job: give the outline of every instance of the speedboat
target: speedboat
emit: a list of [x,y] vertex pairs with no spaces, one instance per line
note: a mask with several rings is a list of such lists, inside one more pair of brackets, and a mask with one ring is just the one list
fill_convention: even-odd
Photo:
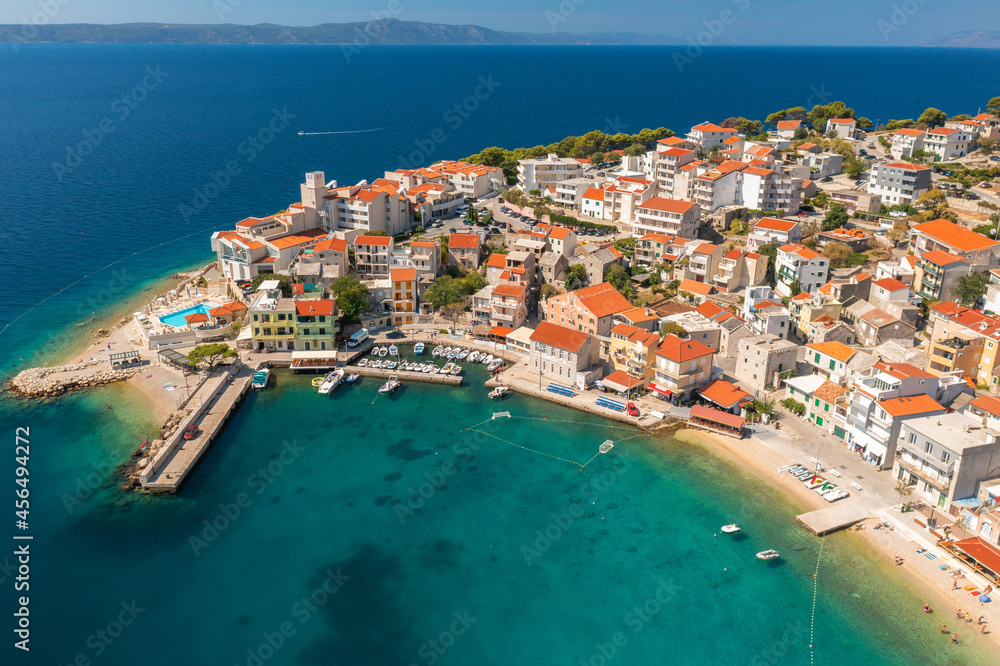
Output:
[[756,557],[761,560],[771,560],[776,559],[780,556],[778,552],[774,550],[770,549],[756,553]]
[[456,359],[460,353],[461,349],[457,347],[453,348],[452,348],[451,352],[448,354],[448,358],[452,359]]
[[380,387],[378,392],[381,394],[387,394],[391,393],[399,387],[400,383],[397,376],[394,375],[389,377],[388,381]]
[[251,389],[258,389],[262,390],[266,388],[269,380],[270,372],[269,368],[263,368],[252,375]]
[[729,524],[721,527],[721,531],[724,533],[729,534],[737,533],[741,531],[741,528],[736,524]]
[[447,358],[450,354],[452,352],[452,348],[450,347],[445,347],[442,351],[440,355],[441,356]]
[[478,350],[474,350],[469,354],[468,359],[469,362],[474,363],[479,359],[481,355],[479,351]]
[[419,342],[415,345],[414,350],[415,354],[419,355],[423,354],[425,347],[424,343],[423,342]]
[[345,374],[343,369],[339,369],[329,373],[324,377],[324,381],[319,388],[318,392],[325,395],[330,393],[338,387]]
[[457,375],[462,371],[462,367],[460,365],[455,364],[450,373],[452,375]]
[[449,374],[456,365],[452,362],[448,362],[439,372],[439,374]]
[[489,398],[494,399],[501,399],[506,393],[510,388],[506,386],[500,386],[493,389],[489,394]]
[[352,373],[354,374],[348,375],[345,379],[345,383],[352,384],[356,382],[360,379],[360,374],[356,373]]
[[468,357],[470,353],[469,350],[462,349],[464,350],[461,350],[458,356],[459,361],[460,360],[464,360]]
[[395,357],[399,355],[398,350],[398,349],[395,345],[391,345],[389,348],[389,355]]

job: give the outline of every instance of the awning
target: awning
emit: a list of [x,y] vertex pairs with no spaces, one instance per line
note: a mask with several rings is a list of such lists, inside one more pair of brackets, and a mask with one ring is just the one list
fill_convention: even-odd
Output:
[[491,337],[506,338],[507,335],[515,331],[515,329],[507,327],[500,326],[496,326],[491,330],[489,334]]
[[1000,550],[984,541],[980,537],[976,537],[955,542],[953,545],[962,550],[981,565],[991,571],[995,574],[1000,575]]
[[690,412],[691,416],[722,425],[733,428],[742,428],[746,420],[738,416],[699,405],[691,407]]
[[673,393],[670,390],[660,386],[655,383],[651,382],[647,387],[648,389],[669,397]]
[[615,391],[624,392],[641,385],[643,380],[629,375],[624,371],[618,370],[605,377],[602,381],[605,387]]

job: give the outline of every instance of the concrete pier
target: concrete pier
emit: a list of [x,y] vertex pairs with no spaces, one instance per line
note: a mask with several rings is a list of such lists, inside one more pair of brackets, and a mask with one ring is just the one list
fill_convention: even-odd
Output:
[[442,384],[456,386],[461,385],[463,381],[462,375],[442,375],[438,373],[428,373],[394,370],[379,368],[348,366],[344,368],[346,374],[358,373],[363,377],[387,378],[391,376],[397,376],[401,382],[418,382]]
[[841,500],[830,507],[802,514],[795,518],[819,536],[849,527],[870,517],[871,513],[866,504],[858,500],[853,501]]

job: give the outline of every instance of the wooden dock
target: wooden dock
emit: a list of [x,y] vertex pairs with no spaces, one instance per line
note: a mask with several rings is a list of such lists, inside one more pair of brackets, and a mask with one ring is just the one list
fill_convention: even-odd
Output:
[[863,502],[857,500],[853,501],[841,500],[826,508],[802,514],[795,518],[818,535],[823,535],[849,527],[871,516],[870,512]]
[[438,373],[428,373],[394,370],[379,368],[348,366],[344,368],[346,374],[358,373],[363,377],[370,377],[387,378],[391,376],[397,376],[401,382],[409,381],[450,385],[457,386],[463,383],[462,375],[442,375]]
[[[210,399],[192,414],[170,438],[148,467],[140,474],[140,481],[144,489],[153,492],[177,492],[180,487],[221,432],[249,390],[254,369],[242,364],[233,376],[233,384],[228,383],[228,374],[218,379]],[[200,432],[191,440],[183,440],[183,430],[191,424],[198,426]]]

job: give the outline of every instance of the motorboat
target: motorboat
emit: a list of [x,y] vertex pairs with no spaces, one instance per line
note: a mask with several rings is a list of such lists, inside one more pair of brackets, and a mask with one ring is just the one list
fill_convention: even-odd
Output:
[[780,557],[779,553],[775,550],[769,549],[757,553],[756,557],[761,560],[772,560],[776,559]]
[[458,365],[459,364],[454,364],[454,366],[449,374],[454,375],[458,375],[462,370],[462,366]]
[[358,367],[367,367],[369,363],[369,359],[361,359],[357,364]]
[[394,370],[397,368],[398,364],[396,361],[389,361],[386,367],[390,370]]
[[459,360],[464,360],[469,356],[470,352],[469,350],[463,349],[461,351],[458,356]]
[[729,524],[721,527],[721,532],[728,534],[739,533],[742,529],[736,524]]
[[479,361],[483,364],[487,365],[494,361],[494,357],[491,355],[489,355]]
[[265,389],[268,383],[270,375],[270,372],[269,368],[264,368],[255,372],[252,376],[251,388],[257,390],[261,390]]
[[425,365],[425,363],[420,363],[415,365],[412,369],[412,371],[417,372],[423,372]]
[[318,392],[325,395],[330,393],[338,387],[345,374],[343,369],[339,369],[329,373],[324,377],[324,381],[319,388]]
[[452,348],[451,352],[448,354],[448,358],[452,359],[456,359],[460,353],[461,349],[457,347],[453,348]]
[[424,343],[422,342],[417,342],[414,348],[414,353],[418,355],[419,355],[423,354],[425,347]]
[[502,399],[505,394],[509,391],[509,387],[505,386],[500,386],[493,389],[489,394],[489,398],[494,399]]
[[401,385],[399,380],[397,376],[394,375],[389,377],[388,381],[380,387],[378,392],[381,394],[388,394],[393,392]]
[[426,364],[423,370],[424,373],[434,373],[438,370],[437,366],[431,363],[427,363],[429,364]]
[[445,347],[442,351],[440,355],[441,357],[446,358],[450,355],[452,351],[452,347]]
[[490,364],[489,362],[488,368],[491,372],[496,370],[503,365],[503,359],[495,358]]
[[432,356],[436,357],[440,356],[444,349],[444,347],[440,345],[439,344],[432,352]]
[[360,379],[360,374],[356,373],[352,373],[354,374],[348,375],[345,379],[345,383],[352,384],[356,382]]
[[380,347],[378,352],[380,357],[385,357],[388,353],[388,349],[385,347]]
[[439,374],[450,374],[455,365],[453,362],[448,362],[439,372]]
[[398,349],[395,345],[391,345],[389,348],[389,355],[393,357],[395,357],[399,356]]
[[474,363],[480,358],[481,354],[478,350],[474,350],[469,354],[468,359],[469,362]]
[[376,369],[380,368],[383,361],[379,360],[374,360],[370,365],[371,368]]

